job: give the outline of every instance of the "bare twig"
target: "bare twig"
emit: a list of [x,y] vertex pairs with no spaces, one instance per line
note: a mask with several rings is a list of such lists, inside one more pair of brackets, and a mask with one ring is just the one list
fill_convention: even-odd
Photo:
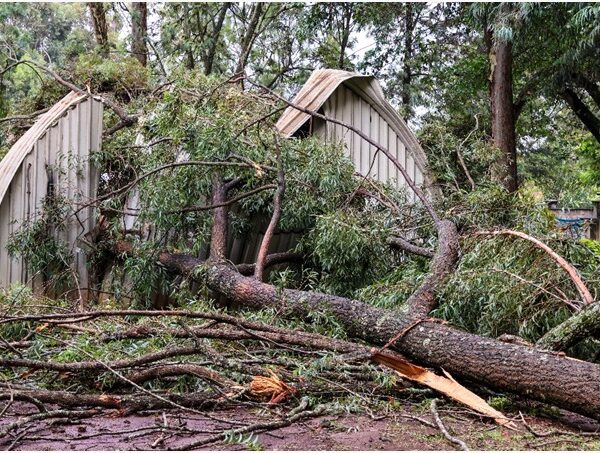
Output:
[[185,363],[183,364],[173,364],[157,366],[131,373],[126,376],[127,379],[138,384],[152,379],[161,378],[172,376],[191,375],[196,376],[214,383],[222,387],[227,387],[232,388],[236,383],[220,375],[216,372],[205,367],[191,363]]
[[[302,254],[291,252],[283,252],[279,253],[268,254],[265,258],[264,269],[274,265],[285,263],[297,263],[302,262],[303,258]],[[250,275],[254,274],[255,264],[240,264],[235,267],[242,275]]]
[[170,214],[201,211],[212,210],[224,207],[230,206],[243,199],[247,198],[263,191],[277,188],[277,185],[273,184],[265,184],[249,191],[236,196],[227,200],[224,200],[220,202],[215,202],[209,205],[197,206],[193,206],[182,208],[177,210],[167,211],[164,213]]
[[254,277],[258,280],[262,282],[266,259],[271,242],[273,236],[278,223],[281,216],[283,199],[285,191],[285,175],[283,167],[283,163],[281,149],[277,134],[275,134],[276,152],[278,172],[277,177],[277,189],[274,197],[273,208],[273,213],[259,249],[255,268]]
[[6,449],[5,451],[11,451],[16,445],[20,440],[28,434],[28,428],[25,428],[20,434],[15,437],[11,443]]
[[47,112],[50,108],[46,108],[24,115],[17,115],[9,117],[0,118],[0,124],[6,122],[24,120],[32,119],[42,114]]
[[425,425],[426,426],[433,428],[437,428],[437,425],[421,417],[416,416],[408,414],[398,414],[400,417],[415,420]]
[[542,432],[536,430],[527,422],[525,418],[521,412],[519,412],[520,419],[528,431],[536,437],[562,436],[577,436],[596,437],[600,436],[600,432],[576,432],[560,430],[553,430]]
[[428,249],[415,245],[403,238],[398,236],[392,236],[387,239],[388,244],[398,249],[414,254],[430,258],[434,257],[434,252]]
[[[228,430],[205,439],[200,440],[169,448],[169,450],[181,451],[185,451],[222,441],[229,436],[233,436],[241,434],[261,432],[272,430],[288,426],[298,421],[308,418],[321,416],[326,413],[326,407],[321,405],[312,410],[298,412],[281,419],[269,422],[259,422],[244,427]],[[293,410],[290,414],[294,412]]]
[[144,173],[131,182],[120,188],[103,195],[88,203],[79,206],[77,212],[88,206],[127,192],[142,181],[150,176],[167,169],[188,166],[222,167],[240,167],[247,168],[251,166],[249,164],[237,162],[217,161],[185,161],[181,162],[174,162],[157,167]]
[[443,423],[441,419],[437,410],[437,399],[433,399],[431,402],[430,409],[435,421],[437,426],[444,436],[452,443],[458,446],[461,450],[465,451],[469,451],[469,449],[465,442],[451,435],[446,428]]
[[41,420],[45,420],[51,418],[60,418],[71,417],[84,418],[91,417],[97,414],[98,410],[84,410],[80,411],[62,410],[56,410],[54,411],[44,412],[25,417],[4,426],[0,430],[0,439],[12,431],[29,423]]

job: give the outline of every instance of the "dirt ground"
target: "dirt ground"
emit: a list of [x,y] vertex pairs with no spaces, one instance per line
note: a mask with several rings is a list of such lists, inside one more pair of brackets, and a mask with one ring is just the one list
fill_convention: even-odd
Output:
[[[19,450],[165,450],[230,429],[261,421],[277,420],[277,411],[249,407],[209,412],[201,415],[179,411],[158,411],[121,417],[117,411],[104,411],[93,417],[81,420],[58,419],[35,422],[18,429],[0,440],[0,448]],[[231,439],[202,447],[208,450],[456,450],[457,446],[449,441],[433,423],[433,419],[426,404],[405,404],[389,412],[369,415],[348,414],[315,418],[273,431]],[[600,436],[590,434],[600,430],[600,424],[565,413],[555,413],[552,418],[526,414],[527,423],[541,436],[534,436],[520,422],[518,431],[503,429],[459,407],[445,401],[439,403],[439,413],[450,434],[463,440],[472,450],[600,450]],[[0,419],[0,427],[31,414],[34,407],[25,403],[14,403]],[[573,434],[547,434],[556,430],[573,432]],[[518,417],[518,413],[510,413],[506,415]],[[583,431],[588,434],[574,434]]]

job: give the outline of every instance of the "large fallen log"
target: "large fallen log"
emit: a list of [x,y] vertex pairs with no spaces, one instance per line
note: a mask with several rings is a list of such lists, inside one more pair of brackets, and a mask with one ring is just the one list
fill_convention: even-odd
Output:
[[585,338],[597,336],[600,331],[600,302],[596,302],[585,307],[578,313],[572,316],[562,323],[550,330],[541,338],[537,342],[537,346],[546,349],[558,351],[563,351],[576,344]]
[[162,253],[159,258],[162,263],[173,271],[188,274],[202,264],[206,285],[241,306],[256,309],[274,307],[284,316],[308,319],[315,313],[327,313],[343,325],[350,336],[362,339],[374,345],[384,345],[401,331],[405,333],[389,347],[415,359],[428,366],[442,368],[456,376],[474,381],[490,387],[523,395],[595,418],[600,420],[600,365],[573,359],[565,356],[520,345],[510,344],[468,333],[428,318],[416,320],[409,314],[409,307],[392,310],[384,310],[359,301],[321,293],[277,288],[242,275],[227,264],[207,263],[191,256]]

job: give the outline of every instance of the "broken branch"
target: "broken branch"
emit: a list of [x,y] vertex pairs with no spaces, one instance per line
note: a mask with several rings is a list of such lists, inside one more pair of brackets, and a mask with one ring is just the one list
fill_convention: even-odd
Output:
[[594,301],[593,297],[584,283],[575,267],[559,255],[547,245],[541,241],[525,233],[518,231],[506,229],[501,230],[487,231],[481,231],[474,234],[477,235],[491,236],[506,235],[517,237],[529,241],[537,247],[547,253],[550,258],[566,271],[576,287],[585,305],[589,305]]

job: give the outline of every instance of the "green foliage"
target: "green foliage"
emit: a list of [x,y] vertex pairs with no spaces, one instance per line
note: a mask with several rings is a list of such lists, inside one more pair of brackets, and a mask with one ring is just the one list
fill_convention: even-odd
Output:
[[225,433],[225,437],[224,442],[225,445],[241,445],[245,450],[252,451],[263,451],[264,449],[258,439],[257,435],[253,433],[243,434],[235,434],[232,430]]
[[[42,298],[33,295],[31,287],[23,285],[14,285],[6,289],[0,288],[0,306],[6,315],[14,315],[29,314],[33,312],[46,313],[54,313],[58,310],[66,309],[67,303],[65,300],[58,300]],[[6,323],[0,325],[0,335],[6,340],[18,340],[29,334],[36,326],[36,322],[16,322],[14,323]]]
[[337,212],[319,217],[315,226],[310,232],[303,247],[312,251],[313,258],[323,270],[324,276],[322,283],[327,290],[333,293],[346,295],[358,287],[377,278],[380,273],[391,264],[391,252],[385,242],[389,231],[377,224],[377,213],[365,211],[361,212]]
[[490,397],[488,400],[488,404],[494,408],[502,412],[505,412],[512,404],[511,400],[508,397],[504,396],[493,396],[495,397]]
[[[287,184],[280,229],[305,233],[297,250],[307,259],[302,267],[272,272],[269,279],[279,287],[295,287],[352,296],[386,308],[398,308],[426,276],[429,261],[390,251],[386,238],[397,233],[431,249],[435,244],[434,230],[419,208],[384,184],[357,191],[361,183],[340,146],[320,144],[317,139],[279,140],[271,129],[277,114],[258,125],[248,125],[283,105],[220,78],[236,66],[240,45],[248,29],[252,6],[239,4],[169,4],[159,7],[159,36],[151,36],[155,58],[146,69],[128,55],[117,15],[111,15],[111,58],[92,53],[92,37],[82,22],[85,5],[8,5],[0,7],[0,33],[15,54],[0,56],[1,64],[25,58],[53,64],[65,77],[96,92],[110,91],[133,112],[140,113],[138,124],[106,139],[93,161],[102,169],[101,196],[124,187],[138,176],[163,165],[193,160],[240,165],[192,165],[166,168],[140,180],[136,187],[102,202],[109,225],[106,251],[122,238],[133,244],[137,253],[113,268],[115,299],[133,300],[135,306],[147,307],[156,292],[172,296],[178,304],[194,307],[211,304],[205,287],[202,302],[194,301],[190,281],[169,274],[155,259],[158,249],[203,256],[211,237],[212,211],[198,208],[208,204],[214,177],[241,181],[228,194],[235,198],[261,186],[274,184],[277,152],[281,154]],[[592,288],[596,288],[597,243],[558,240],[545,199],[554,197],[567,204],[587,203],[600,183],[600,148],[557,97],[566,85],[584,93],[572,75],[575,71],[597,81],[597,8],[589,5],[545,4],[445,5],[269,4],[263,8],[245,70],[252,79],[292,92],[313,67],[359,68],[382,78],[387,95],[420,125],[419,135],[429,157],[430,169],[442,185],[443,194],[436,207],[443,216],[455,220],[465,235],[482,228],[510,227],[543,237],[576,264]],[[564,303],[548,293],[578,297],[564,275],[534,249],[517,241],[497,238],[466,240],[458,270],[440,296],[438,314],[461,326],[489,336],[512,332],[533,340],[570,314]],[[489,63],[482,32],[489,25],[497,40],[511,41],[514,52],[514,101],[527,100],[518,120],[520,192],[510,195],[491,179],[491,166],[499,153],[491,145],[488,89]],[[24,225],[8,244],[12,253],[26,257],[32,271],[68,276],[69,248],[46,233],[62,216]],[[8,71],[2,81],[2,115],[36,110],[50,105],[66,91],[25,64]],[[240,239],[248,238],[272,213],[272,188],[244,198],[229,213],[230,229]],[[317,312],[309,320],[322,332],[340,337],[345,334],[329,313]],[[120,209],[139,197],[132,230],[123,233]],[[357,31],[378,43],[359,57]],[[0,156],[20,132],[6,129],[0,140]],[[267,310],[251,316],[279,323],[276,313]],[[476,185],[473,190],[459,161],[459,153]],[[221,11],[226,12],[220,32],[217,20]],[[208,72],[209,56],[214,49],[213,67]],[[154,90],[156,79],[169,82]],[[115,118],[106,108],[107,125]]]
[[142,66],[137,59],[129,56],[116,55],[109,59],[104,58],[100,55],[96,53],[88,53],[79,56],[73,70],[71,76],[75,81],[78,86],[88,86],[94,92],[112,92],[117,96],[122,98],[129,99],[148,89],[150,73],[148,69]]
[[462,156],[470,175],[477,186],[493,184],[490,172],[490,166],[498,159],[499,151],[490,145],[488,141],[475,118],[458,116],[448,120],[441,118],[429,117],[427,123],[419,132],[419,138],[428,157],[430,170],[435,176],[445,193],[450,194],[467,190],[470,186],[467,175],[459,162],[458,152]]
[[585,246],[593,253],[596,258],[600,260],[600,242],[596,240],[586,239],[584,238],[579,241]]
[[45,207],[39,219],[30,221],[23,224],[10,236],[6,247],[10,255],[23,258],[31,275],[42,276],[53,288],[58,289],[68,286],[72,281],[73,277],[70,267],[73,258],[70,246],[56,236],[65,229],[63,223],[67,203],[54,200],[45,202]]
[[576,149],[576,154],[582,158],[586,166],[585,170],[582,171],[580,175],[582,181],[593,186],[598,191],[600,191],[600,143],[588,135],[581,139],[577,148]]
[[[510,237],[498,237],[485,240],[474,238],[465,243],[461,259],[455,272],[439,295],[440,305],[432,314],[447,320],[469,331],[493,337],[503,334],[513,334],[534,342],[550,329],[568,318],[572,314],[567,302],[579,299],[578,293],[565,272],[544,253],[526,241]],[[599,262],[586,247],[574,241],[546,238],[545,242],[577,268],[593,292],[600,290],[599,281],[595,277]]]
[[403,306],[408,297],[414,292],[425,277],[428,269],[428,262],[424,259],[419,257],[405,260],[395,268],[390,271],[381,274],[377,281],[356,291],[355,297],[360,300],[367,301],[373,305],[388,309],[397,309]]
[[[348,293],[365,282],[373,280],[378,272],[393,260],[384,240],[392,220],[384,210],[359,198],[353,201],[350,196],[358,184],[353,166],[338,146],[323,144],[316,139],[282,140],[273,135],[272,120],[248,129],[248,124],[272,110],[268,99],[244,94],[239,88],[193,72],[186,72],[157,98],[150,98],[144,107],[146,112],[135,127],[105,143],[102,152],[95,156],[97,164],[109,169],[99,193],[109,193],[130,181],[131,177],[174,162],[197,161],[217,163],[223,161],[223,165],[185,165],[167,168],[139,181],[134,190],[139,196],[140,204],[135,226],[143,230],[152,224],[150,240],[137,241],[132,235],[138,257],[128,257],[125,266],[140,301],[157,290],[169,294],[180,283],[171,280],[158,265],[153,251],[167,249],[198,255],[209,242],[213,218],[212,211],[193,207],[208,205],[214,177],[240,178],[242,182],[228,193],[230,197],[242,196],[255,188],[275,183],[275,149],[281,153],[286,182],[286,188],[280,226],[284,231],[312,232],[302,245],[322,272],[319,287]],[[238,237],[244,237],[271,216],[273,191],[265,190],[243,198],[229,214],[231,229]],[[119,215],[114,215],[110,229],[117,240],[122,222]],[[350,272],[341,270],[338,263],[348,264],[360,257],[360,263]],[[106,200],[106,207],[119,209],[125,197]],[[348,225],[347,229],[337,228],[334,222],[339,213],[346,216],[341,220]],[[134,141],[153,145],[132,147],[124,144]],[[368,236],[361,239],[360,231],[368,231]]]

